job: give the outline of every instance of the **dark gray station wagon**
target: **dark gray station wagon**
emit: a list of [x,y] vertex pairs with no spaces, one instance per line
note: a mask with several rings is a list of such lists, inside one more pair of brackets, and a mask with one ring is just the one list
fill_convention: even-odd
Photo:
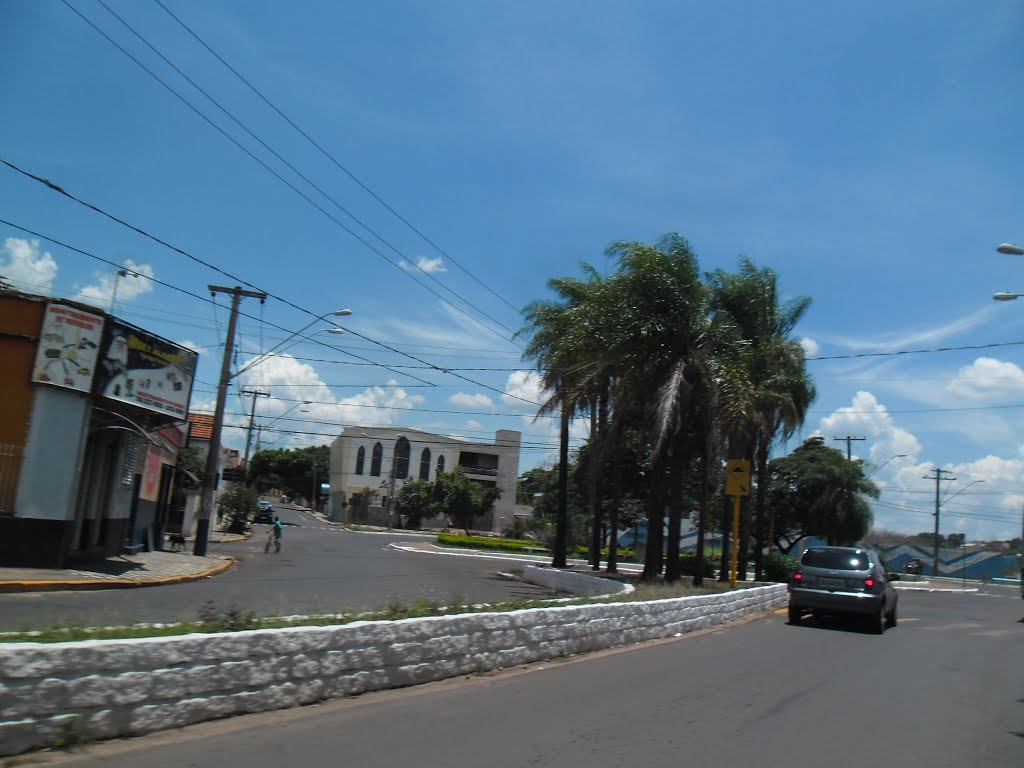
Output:
[[866,617],[872,630],[879,634],[897,623],[897,595],[877,553],[867,548],[826,546],[809,548],[803,555],[799,567],[789,582],[789,623],[799,624],[805,611],[811,611],[816,616],[827,614],[854,614]]

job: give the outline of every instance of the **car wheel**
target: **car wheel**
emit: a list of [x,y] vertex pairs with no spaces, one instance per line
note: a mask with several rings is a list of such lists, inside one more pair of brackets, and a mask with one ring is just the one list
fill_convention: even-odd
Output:
[[887,625],[887,619],[884,604],[884,602],[879,608],[877,615],[872,620],[872,631],[876,634],[880,635],[884,633]]
[[795,625],[800,624],[802,615],[801,608],[790,605],[788,609],[788,623]]
[[897,606],[894,604],[892,608],[889,612],[886,617],[886,625],[890,628],[897,626]]

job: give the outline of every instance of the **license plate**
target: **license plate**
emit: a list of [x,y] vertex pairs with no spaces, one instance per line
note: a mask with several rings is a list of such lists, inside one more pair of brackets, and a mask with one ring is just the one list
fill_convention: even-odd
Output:
[[822,586],[833,587],[840,587],[840,588],[845,586],[845,582],[843,579],[833,578],[820,578],[819,580]]

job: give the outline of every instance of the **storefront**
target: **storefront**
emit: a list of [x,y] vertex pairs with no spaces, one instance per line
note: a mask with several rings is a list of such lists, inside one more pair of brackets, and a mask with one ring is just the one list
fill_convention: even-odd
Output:
[[187,442],[185,420],[197,358],[196,353],[121,321],[92,306],[6,290],[0,293],[0,352],[6,364],[0,383],[0,564],[53,567],[160,546],[173,488],[177,450]]

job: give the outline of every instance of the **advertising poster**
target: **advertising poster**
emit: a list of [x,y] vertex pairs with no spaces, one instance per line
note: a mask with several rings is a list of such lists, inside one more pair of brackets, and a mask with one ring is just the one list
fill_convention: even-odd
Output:
[[32,381],[88,392],[92,386],[104,324],[104,318],[66,305],[48,303],[44,316],[32,376]]
[[193,351],[118,320],[110,319],[101,348],[94,384],[93,393],[185,420],[198,355]]

